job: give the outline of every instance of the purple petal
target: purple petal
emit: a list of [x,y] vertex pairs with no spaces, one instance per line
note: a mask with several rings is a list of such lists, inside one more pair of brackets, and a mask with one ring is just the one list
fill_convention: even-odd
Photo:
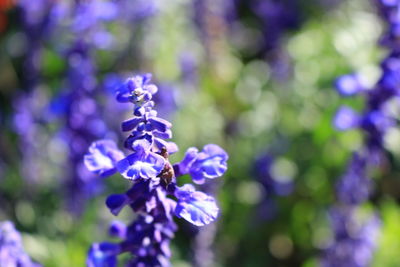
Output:
[[106,205],[110,210],[113,215],[117,216],[124,206],[128,205],[131,201],[125,194],[113,194],[115,195],[110,195],[106,200]]
[[186,184],[181,187],[177,187],[176,186],[175,195],[178,199],[183,199],[190,198],[191,194],[196,191],[194,186],[191,184]]
[[335,83],[337,91],[342,95],[345,96],[350,96],[356,94],[361,91],[365,90],[364,86],[362,85],[360,80],[358,76],[354,74],[350,74],[348,75],[344,75],[338,78]]
[[104,177],[105,176],[113,174],[115,171],[115,166],[117,161],[121,160],[124,156],[122,152],[118,150],[114,141],[108,140],[101,140],[93,143],[89,148],[89,153],[84,156],[84,162],[88,170],[95,173],[99,174]]
[[135,118],[130,119],[123,122],[122,121],[121,128],[122,126],[122,131],[129,131],[134,129],[139,123],[143,121],[143,120],[144,119],[135,117]]
[[203,226],[208,224],[212,222],[217,218],[219,210],[213,197],[207,195],[202,192],[198,191],[194,191],[192,186],[186,185],[180,188],[176,194],[178,198],[178,202],[175,209],[175,214],[179,217],[183,218],[193,224],[197,226]]
[[161,132],[165,132],[166,131],[172,127],[172,124],[169,122],[163,119],[156,117],[152,117],[148,119],[149,123],[156,129]]
[[188,148],[183,159],[182,160],[178,165],[179,167],[179,171],[180,175],[184,175],[188,173],[189,173],[189,169],[192,165],[196,158],[198,154],[198,149],[194,147],[190,147],[192,148]]
[[167,142],[167,150],[170,155],[175,153],[178,152],[179,149],[177,145],[173,142]]
[[134,115],[139,117],[144,115],[146,110],[145,109],[143,106],[140,106],[135,108],[133,113]]
[[146,134],[141,137],[137,137],[136,140],[134,140],[131,146],[133,147],[131,148],[138,152],[145,152],[149,151],[152,146],[153,142],[153,136],[149,134]]
[[116,257],[120,252],[119,246],[116,244],[105,242],[103,243],[96,243],[92,245],[88,253],[88,255],[86,263],[88,267],[116,267],[117,265],[117,259]]
[[144,155],[136,153],[133,153],[126,158],[122,160],[117,163],[117,170],[126,178],[132,180],[136,180],[140,178],[144,178],[146,179],[150,178],[155,177],[163,170],[165,163],[165,159],[161,156],[157,154],[153,153],[149,153],[148,155]]
[[145,86],[146,90],[151,94],[153,95],[157,93],[158,89],[156,85],[152,84],[148,84],[150,85]]
[[155,130],[153,130],[153,135],[156,137],[164,139],[171,139],[172,137],[172,131],[170,130],[164,131],[166,132],[162,132]]
[[[203,184],[205,181],[205,179],[213,179],[222,176],[226,172],[227,168],[227,163],[228,155],[223,149],[218,146],[213,144],[210,144],[205,146],[201,152],[197,154],[196,160],[187,166],[189,172],[192,177],[194,182],[198,184]],[[185,168],[185,165],[181,166]]]
[[228,155],[222,148],[217,145],[213,144],[209,144],[205,145],[202,152],[205,153],[210,156],[218,156],[222,158],[223,160],[227,160],[228,159]]
[[119,102],[123,103],[130,102],[132,98],[131,91],[128,87],[126,83],[124,83],[117,89],[116,96],[116,100]]

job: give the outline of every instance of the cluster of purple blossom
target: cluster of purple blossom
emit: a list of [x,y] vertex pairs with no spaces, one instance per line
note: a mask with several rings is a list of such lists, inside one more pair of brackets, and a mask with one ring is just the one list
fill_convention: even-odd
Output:
[[23,249],[22,240],[20,235],[11,222],[6,221],[4,222],[0,222],[0,266],[9,267],[41,267],[41,265],[33,262]]
[[381,223],[379,218],[375,215],[367,219],[363,222],[360,222],[356,209],[350,208],[336,207],[330,211],[330,219],[333,232],[333,241],[324,252],[324,257],[321,263],[321,267],[347,266],[350,267],[360,267],[369,266],[373,256],[373,252],[376,247],[376,241],[379,235]]
[[92,195],[99,186],[94,176],[85,169],[82,163],[82,158],[91,142],[106,135],[108,130],[100,114],[101,107],[97,104],[96,99],[98,92],[96,63],[94,57],[97,50],[108,46],[112,38],[111,34],[104,29],[104,23],[114,19],[118,10],[116,4],[109,2],[92,1],[90,2],[77,2],[72,11],[72,22],[69,28],[75,34],[73,39],[64,52],[67,64],[65,88],[52,102],[52,109],[60,118],[63,122],[59,135],[68,147],[68,159],[66,163],[69,170],[64,177],[65,195],[70,210],[79,214],[82,210],[84,200]]
[[360,129],[364,135],[364,141],[362,147],[354,153],[345,173],[338,182],[336,187],[337,195],[342,211],[335,217],[340,217],[342,227],[337,226],[338,220],[332,220],[334,235],[334,242],[327,251],[323,266],[333,266],[345,262],[350,266],[368,266],[372,254],[376,245],[376,234],[367,240],[362,236],[367,235],[364,231],[379,232],[380,225],[376,216],[372,216],[361,229],[350,234],[354,213],[361,204],[368,200],[372,189],[372,182],[369,177],[374,166],[378,166],[382,162],[385,152],[384,141],[388,130],[396,125],[396,119],[390,111],[390,105],[397,101],[399,94],[398,86],[400,66],[400,59],[398,39],[398,33],[400,1],[379,0],[378,4],[383,18],[388,26],[388,30],[383,36],[381,40],[382,45],[389,49],[389,53],[381,64],[382,74],[374,88],[367,88],[360,77],[356,74],[350,74],[340,77],[336,82],[337,92],[346,97],[361,94],[365,97],[365,106],[362,112],[358,113],[348,106],[344,106],[339,109],[334,119],[334,125],[338,130]]
[[[194,183],[199,184],[205,183],[207,179],[212,179],[222,176],[227,168],[228,154],[217,145],[210,144],[205,146],[200,152],[195,148],[188,148],[182,161],[173,165],[169,161],[169,155],[177,152],[178,148],[174,143],[166,140],[172,138],[171,123],[157,116],[152,99],[158,89],[155,85],[150,83],[150,74],[131,77],[118,89],[117,98],[118,102],[130,102],[134,104],[133,118],[122,122],[122,131],[131,132],[124,142],[124,148],[132,152],[126,156],[119,150],[114,142],[110,140],[101,140],[93,143],[84,159],[87,168],[91,171],[105,177],[118,172],[125,178],[133,182],[132,186],[126,193],[112,195],[107,198],[106,203],[112,214],[116,215],[127,205],[139,215],[128,227],[117,221],[110,226],[110,234],[123,240],[118,243],[105,242],[92,244],[87,261],[88,266],[116,266],[118,255],[125,252],[131,253],[134,257],[129,261],[128,266],[168,266],[171,253],[169,249],[169,244],[176,230],[176,226],[173,220],[173,215],[184,219],[197,226],[204,226],[214,221],[218,214],[218,208],[214,198],[196,189],[192,184],[186,184],[181,187],[177,186],[176,178],[187,174],[191,175]],[[168,197],[175,197],[176,201]]]
[[16,0],[24,37],[21,41],[24,42],[25,47],[28,48],[25,52],[25,59],[23,65],[24,74],[22,78],[23,87],[28,91],[33,91],[40,81],[41,75],[41,62],[44,45],[54,31],[56,26],[59,22],[62,12],[61,5],[52,0],[41,0],[33,2],[28,0],[21,0],[17,2]]
[[363,131],[365,138],[363,154],[368,163],[379,163],[384,149],[384,139],[385,135],[390,128],[396,126],[396,119],[390,111],[390,105],[392,100],[396,100],[399,94],[398,88],[397,84],[399,80],[400,60],[399,49],[400,47],[397,41],[396,31],[399,23],[398,12],[400,5],[400,1],[395,1],[379,0],[379,4],[382,15],[384,19],[388,24],[388,30],[383,36],[381,40],[382,45],[389,49],[389,53],[381,64],[382,73],[380,78],[374,88],[369,89],[363,83],[361,78],[356,74],[349,74],[341,77],[336,81],[336,85],[338,92],[345,97],[363,94],[366,104],[362,113],[358,113],[351,108],[346,106],[341,107],[338,111],[335,117],[334,123],[337,129],[342,130],[347,130],[357,128]]
[[[28,181],[38,181],[37,175],[38,173],[38,153],[35,140],[40,139],[39,132],[40,126],[43,121],[43,109],[37,105],[38,100],[43,97],[43,92],[38,92],[37,87],[39,86],[41,78],[41,65],[43,49],[45,44],[58,22],[60,10],[54,1],[43,0],[35,2],[27,0],[17,1],[17,8],[24,37],[20,40],[23,46],[27,48],[24,55],[24,60],[22,69],[23,73],[21,81],[21,85],[24,92],[15,96],[14,105],[15,114],[14,119],[14,127],[16,132],[20,137],[20,146],[22,161],[22,175]],[[42,116],[39,118],[38,113]]]
[[[29,93],[20,95],[15,102],[16,114],[14,120],[17,127],[25,129],[21,130],[17,129],[21,141],[22,169],[27,171],[22,175],[28,178],[37,174],[39,151],[31,140],[38,139],[37,132],[50,120],[55,118],[62,124],[56,137],[64,143],[67,149],[68,157],[63,167],[68,170],[62,180],[63,191],[70,210],[77,214],[81,213],[85,200],[97,192],[100,186],[93,175],[82,165],[82,158],[92,141],[109,135],[110,131],[102,116],[106,108],[108,113],[119,113],[112,107],[102,106],[97,100],[103,96],[101,89],[102,85],[98,82],[99,72],[97,68],[96,55],[100,50],[110,49],[116,45],[116,39],[110,31],[108,27],[110,23],[137,23],[155,12],[155,1],[134,1],[134,3],[125,0],[111,1],[80,1],[72,2],[44,0],[36,2],[22,0],[17,3],[20,19],[25,37],[27,50],[24,61],[23,89]],[[35,109],[33,96],[39,94],[43,90],[38,86],[43,82],[42,71],[42,55],[45,45],[49,45],[57,51],[61,51],[60,56],[65,59],[65,78],[58,94],[51,100],[49,105],[44,105],[38,115]],[[57,39],[63,39],[62,43],[54,42],[54,32],[58,32]]]
[[[382,160],[384,149],[384,138],[389,129],[396,126],[396,119],[390,111],[390,107],[392,100],[396,100],[399,94],[397,86],[399,79],[398,74],[400,67],[399,47],[396,43],[396,28],[398,24],[397,12],[400,7],[400,2],[396,1],[383,1],[379,1],[383,17],[388,23],[389,29],[382,39],[382,43],[390,50],[389,54],[383,61],[381,65],[382,74],[375,87],[371,89],[366,88],[359,76],[355,74],[344,75],[336,81],[336,86],[339,93],[344,96],[352,96],[358,94],[362,94],[365,98],[365,106],[362,113],[358,113],[348,106],[341,107],[336,114],[334,121],[336,128],[340,130],[347,130],[357,128],[361,130],[364,134],[364,144],[360,151],[355,153],[346,173],[338,185],[338,196],[341,201],[348,204],[358,204],[368,199],[371,187],[367,177],[368,175],[368,167],[376,165]],[[352,192],[353,197],[349,198],[349,192]]]

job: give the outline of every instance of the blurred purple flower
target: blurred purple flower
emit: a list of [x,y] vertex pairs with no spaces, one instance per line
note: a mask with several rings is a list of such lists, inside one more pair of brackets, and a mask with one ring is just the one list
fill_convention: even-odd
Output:
[[333,124],[337,130],[343,131],[355,128],[359,126],[361,120],[360,115],[355,112],[352,108],[345,106],[341,106],[335,115]]
[[347,74],[349,75],[344,75],[338,78],[335,83],[336,88],[339,93],[344,96],[351,96],[363,91],[366,90],[364,86],[362,84],[359,77],[355,74]]
[[[100,115],[101,108],[94,98],[97,94],[96,81],[96,71],[91,56],[91,47],[87,44],[78,39],[72,45],[66,53],[67,59],[67,79],[65,82],[66,87],[56,98],[57,100],[53,102],[52,110],[56,110],[63,113],[56,114],[63,123],[59,136],[68,145],[68,161],[65,163],[69,171],[65,173],[64,181],[66,190],[66,197],[70,210],[77,214],[81,212],[84,207],[82,204],[98,190],[100,184],[96,181],[95,177],[82,168],[82,160],[89,146],[92,141],[100,138],[104,138],[108,131],[106,126]],[[110,166],[115,164],[115,160],[121,159],[122,154],[118,153],[115,146],[113,148],[110,141],[102,141],[90,147],[93,155],[86,157],[86,162],[90,165],[90,169],[104,176],[110,175],[115,171]],[[110,158],[112,153],[111,163],[106,161],[107,153]]]
[[[283,196],[287,195],[291,193],[293,189],[293,180],[282,179],[283,177],[276,176],[272,172],[273,165],[275,161],[274,157],[271,154],[267,153],[259,156],[255,161],[254,166],[254,170],[256,179],[260,182],[264,189],[267,198],[277,195]],[[267,206],[271,204],[267,203]]]
[[96,243],[92,245],[88,253],[87,263],[87,267],[116,267],[117,265],[117,256],[119,252],[119,246],[111,243],[105,242],[101,243]]
[[22,25],[23,31],[26,38],[23,41],[26,48],[23,66],[24,75],[22,77],[23,87],[28,91],[33,91],[40,81],[42,54],[44,44],[55,30],[58,23],[65,14],[65,6],[57,1],[47,0],[29,1],[31,0],[20,0],[16,2],[19,13],[19,19]]
[[186,153],[184,159],[179,163],[175,165],[175,171],[182,175],[189,174],[192,176],[193,181],[197,184],[203,184],[206,179],[213,179],[219,177],[223,175],[227,169],[227,165],[228,155],[223,149],[216,145],[212,144],[205,145],[203,149],[200,153],[196,148],[189,148]]
[[158,9],[158,6],[156,1],[152,0],[137,0],[133,2],[129,0],[119,0],[118,4],[119,6],[120,12],[120,16],[129,23],[136,22],[140,21],[149,17],[157,13]]
[[372,182],[370,180],[367,175],[367,164],[368,160],[363,156],[354,152],[352,159],[349,164],[346,172],[341,178],[336,185],[337,196],[339,201],[348,205],[357,205],[367,200],[370,194],[372,186]]
[[257,211],[257,215],[260,220],[255,223],[261,223],[271,219],[275,217],[278,210],[276,196],[286,196],[292,193],[294,185],[292,179],[283,179],[275,174],[274,174],[272,170],[275,162],[275,157],[271,153],[267,152],[260,155],[256,158],[254,162],[253,169],[254,175],[256,179],[262,187],[264,192],[261,200],[258,205]]
[[0,266],[9,267],[40,267],[41,265],[33,262],[24,250],[22,242],[21,236],[15,228],[12,222],[6,221],[4,222],[0,222]]
[[324,251],[324,255],[321,261],[321,266],[324,267],[343,266],[354,267],[365,267],[369,266],[373,256],[373,253],[376,247],[381,225],[379,218],[375,215],[368,218],[362,223],[356,218],[356,211],[354,208],[336,207],[330,211],[330,219],[333,231],[333,237],[330,246]]
[[193,224],[197,226],[202,226],[206,225],[215,220],[218,215],[219,210],[213,197],[209,196],[204,193],[199,191],[195,191],[195,187],[190,184],[186,184],[175,191],[175,196],[177,197],[178,201],[175,211],[176,215],[185,219]]
[[89,171],[96,173],[103,177],[111,175],[116,172],[116,162],[124,158],[124,154],[119,150],[118,150],[116,145],[114,141],[110,140],[101,140],[92,144],[89,148],[89,154],[84,155],[84,162],[87,167]]
[[149,179],[158,175],[164,169],[165,161],[163,157],[155,153],[151,152],[147,153],[143,150],[134,153],[117,163],[117,167],[118,171],[126,178],[134,181],[142,178],[145,179]]
[[[399,32],[398,24],[399,20],[398,11],[400,7],[400,2],[379,0],[378,4],[383,18],[387,25],[387,29],[381,41],[390,51],[388,55],[381,63],[382,72],[381,76],[374,88],[364,92],[365,106],[363,112],[357,114],[352,110],[346,107],[340,109],[335,118],[334,123],[338,129],[344,130],[357,127],[364,133],[363,146],[353,156],[345,174],[340,179],[336,186],[337,198],[341,206],[333,211],[331,217],[334,236],[333,242],[325,252],[321,264],[326,267],[335,266],[364,267],[369,266],[376,246],[376,237],[380,227],[380,223],[377,217],[372,217],[363,225],[358,225],[354,213],[359,205],[367,201],[371,193],[373,184],[369,177],[372,167],[380,163],[385,151],[383,140],[389,128],[396,125],[396,120],[386,107],[391,101],[399,96],[398,84],[400,77],[398,70],[400,70],[400,45],[398,41]],[[354,73],[339,81],[338,91],[344,95],[352,95],[359,91],[363,90],[354,79]]]

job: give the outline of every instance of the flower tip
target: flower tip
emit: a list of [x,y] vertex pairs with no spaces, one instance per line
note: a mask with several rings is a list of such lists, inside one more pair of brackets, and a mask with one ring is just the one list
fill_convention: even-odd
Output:
[[344,75],[338,78],[335,82],[335,85],[337,92],[343,96],[351,96],[356,94],[366,89],[363,86],[359,77],[355,74],[347,74],[349,75]]
[[359,115],[351,108],[344,106],[340,107],[335,116],[333,122],[333,124],[337,130],[343,131],[351,129],[357,127],[359,124]]

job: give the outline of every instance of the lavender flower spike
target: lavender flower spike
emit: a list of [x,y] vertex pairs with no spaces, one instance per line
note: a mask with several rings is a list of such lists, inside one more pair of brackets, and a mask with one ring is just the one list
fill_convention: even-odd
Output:
[[[190,183],[180,187],[176,185],[178,177],[188,173],[192,176],[195,183],[203,183],[206,178],[213,179],[221,176],[226,172],[228,155],[223,149],[216,145],[206,145],[201,152],[194,148],[190,148],[181,162],[173,166],[169,161],[169,155],[177,151],[177,145],[164,139],[172,138],[171,123],[159,117],[153,108],[155,104],[152,100],[154,95],[158,90],[156,86],[150,83],[151,74],[132,77],[126,81],[124,85],[119,88],[116,99],[120,102],[130,102],[134,104],[133,111],[134,117],[122,123],[122,130],[130,133],[123,145],[131,153],[124,157],[114,144],[104,140],[94,143],[85,157],[85,163],[88,169],[101,175],[108,174],[113,171],[118,171],[123,177],[133,182],[131,188],[124,193],[111,195],[106,199],[106,204],[112,214],[117,215],[124,207],[128,206],[135,212],[140,214],[135,221],[126,226],[121,222],[114,222],[111,226],[109,232],[112,236],[122,239],[119,243],[95,243],[89,251],[87,262],[89,267],[118,266],[118,254],[129,253],[133,256],[126,266],[170,266],[169,259],[171,255],[169,245],[177,228],[173,220],[173,214],[197,226],[203,226],[216,220],[219,210],[213,197],[196,190]],[[177,202],[169,197],[177,197]]]
[[356,128],[363,132],[363,143],[361,148],[355,152],[345,174],[341,177],[336,186],[336,194],[340,209],[333,212],[333,227],[334,239],[330,247],[326,248],[322,261],[322,266],[350,266],[365,267],[370,265],[373,253],[376,247],[376,236],[380,229],[379,219],[374,215],[365,225],[357,225],[354,213],[370,197],[374,182],[370,178],[374,167],[383,162],[386,155],[384,141],[389,129],[397,125],[398,120],[388,109],[392,101],[398,98],[399,94],[400,47],[399,38],[399,17],[400,1],[377,0],[383,20],[386,24],[386,29],[379,43],[389,49],[386,57],[381,64],[381,76],[373,88],[365,91],[358,78],[353,74],[342,76],[336,83],[339,93],[345,96],[353,95],[362,91],[365,104],[363,110],[358,113],[349,108],[344,107],[340,108],[334,120],[335,127],[341,130]]

